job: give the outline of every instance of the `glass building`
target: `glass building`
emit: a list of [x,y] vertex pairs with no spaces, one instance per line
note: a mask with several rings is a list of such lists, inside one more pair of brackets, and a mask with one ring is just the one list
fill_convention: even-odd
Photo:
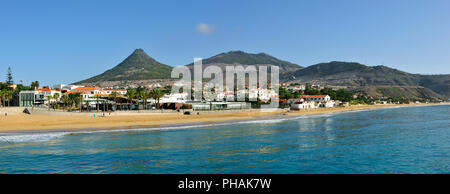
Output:
[[24,107],[29,107],[33,106],[33,105],[35,101],[35,92],[33,91],[21,91],[19,94],[19,106]]

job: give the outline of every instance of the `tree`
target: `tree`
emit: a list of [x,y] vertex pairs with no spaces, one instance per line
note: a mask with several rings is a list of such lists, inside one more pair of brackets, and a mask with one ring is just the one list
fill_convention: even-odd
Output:
[[[127,92],[126,96],[130,102],[131,104],[132,106],[133,104],[133,99],[135,98],[136,94],[136,90],[132,89],[129,89]],[[131,111],[131,106],[130,109]]]
[[81,104],[83,100],[83,95],[82,97],[81,93],[72,93],[70,94],[69,95],[69,100],[68,100],[71,107],[73,106],[71,105],[75,104],[75,106],[78,106],[79,104],[80,108],[80,112],[81,110]]
[[90,104],[87,100],[85,103],[85,104],[87,112],[90,112]]
[[96,94],[98,95],[95,95],[96,100],[97,112],[99,112],[99,107],[100,95]]
[[13,79],[12,72],[10,67],[8,67],[8,69],[6,81],[7,84],[13,84]]
[[290,99],[294,98],[294,96],[290,91],[285,89],[286,88],[280,87],[279,88],[279,93],[280,99]]
[[54,99],[57,104],[59,99],[60,94],[59,93],[55,93],[53,96],[53,100]]
[[48,96],[46,96],[48,103],[48,110],[50,110],[50,102],[53,97],[50,95]]
[[159,101],[160,103],[160,98],[164,96],[164,94],[159,88],[155,88],[157,89],[153,89],[150,93],[150,95],[153,99],[157,100],[157,107],[158,109],[160,108]]
[[33,89],[34,90],[38,88],[39,86],[39,82],[37,81],[33,81],[35,82],[32,82],[30,86],[32,90]]
[[10,107],[10,101],[12,100],[13,96],[13,92],[11,91],[7,91],[6,94],[6,98],[8,101],[8,107]]
[[0,103],[2,103],[0,105],[3,106],[4,106],[5,95],[5,91],[1,90],[0,91],[0,101],[1,99]]
[[112,98],[113,98],[115,104],[117,101],[117,99],[120,95],[118,92],[114,91],[108,96]]
[[65,110],[68,100],[68,96],[66,95],[62,95],[60,99],[63,103],[63,110]]
[[[135,95],[137,99],[143,99],[143,94],[145,91],[145,90],[142,86],[138,86],[138,88],[136,88],[136,93]],[[139,100],[138,102],[138,106],[140,106]]]
[[148,92],[144,91],[143,91],[141,95],[142,98],[144,102],[144,111],[146,109],[147,101],[148,97],[149,99],[150,94]]
[[113,97],[114,102],[116,102],[118,97],[121,95],[117,92],[115,91],[114,91],[109,95],[112,99]]
[[80,108],[80,112],[82,112],[82,108],[83,96],[79,93],[78,92],[79,96],[78,94],[77,98]]

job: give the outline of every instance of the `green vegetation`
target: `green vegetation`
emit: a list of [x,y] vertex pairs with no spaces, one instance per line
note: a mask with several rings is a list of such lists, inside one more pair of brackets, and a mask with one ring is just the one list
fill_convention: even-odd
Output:
[[229,52],[220,54],[207,59],[203,60],[203,64],[219,63],[232,64],[236,63],[245,65],[268,64],[281,66],[285,67],[284,66],[296,69],[300,69],[301,67],[295,64],[285,61],[276,58],[264,53],[254,54],[248,53],[241,51],[231,51]]
[[318,89],[311,88],[309,84],[306,84],[305,91],[300,91],[292,92],[282,87],[279,88],[280,99],[290,99],[299,98],[299,95],[329,95],[332,100],[336,100],[344,102],[348,102],[352,105],[361,104],[371,104],[374,102],[378,103],[382,100],[392,103],[408,104],[409,102],[419,100],[415,98],[395,97],[384,97],[386,98],[380,97],[381,98],[367,96],[360,93],[345,89],[334,90],[330,88]]
[[6,106],[10,107],[9,106],[11,105],[11,101],[13,97],[13,92],[8,90],[2,90],[0,91],[1,105],[5,107]]
[[404,90],[403,92],[408,93],[408,95],[404,94],[401,96],[415,98],[435,98],[445,99],[445,97],[450,97],[450,89],[449,85],[450,81],[450,75],[426,75],[412,74],[408,73],[384,66],[367,66],[357,63],[333,61],[328,63],[321,63],[293,72],[288,72],[280,74],[280,79],[284,81],[297,80],[297,81],[306,83],[313,82],[319,82],[323,85],[357,87],[380,86],[396,87],[415,86],[421,86],[432,90],[421,90],[420,92],[416,92],[413,90]]
[[37,81],[33,81],[35,82],[32,82],[30,86],[32,88],[30,89],[34,89],[33,90],[38,88],[39,86],[39,82]]
[[304,91],[300,91],[292,92],[282,87],[279,88],[279,91],[280,99],[287,99],[298,98],[300,94],[301,95],[329,95],[331,99],[346,102],[350,102],[355,94],[349,91],[344,89],[334,90],[330,88],[319,89],[315,89],[313,88],[308,84],[307,83]]
[[164,96],[164,93],[160,90],[162,89],[157,88],[155,89],[153,89],[150,93],[150,97],[157,100],[157,107],[159,110],[160,106],[160,98]]
[[111,69],[106,71],[101,74],[85,80],[77,82],[74,84],[89,83],[104,81],[114,81],[135,80],[158,79],[163,79],[170,78],[172,67],[158,62],[152,58],[147,55],[142,49],[136,49],[134,52],[118,65]]
[[[202,59],[203,69],[210,65],[215,65],[221,67],[225,72],[225,66],[232,65],[238,65],[236,64],[245,65],[255,65],[258,67],[262,65],[266,66],[273,65],[278,66],[280,72],[291,72],[304,68],[296,64],[281,60],[264,53],[254,54],[248,53],[241,51],[229,51],[231,52],[222,53],[206,59]],[[194,64],[195,63],[191,63],[186,66],[192,69]],[[269,73],[270,72],[271,68],[268,68]]]
[[14,83],[13,80],[12,72],[10,67],[8,67],[8,69],[6,81],[7,84],[13,84]]

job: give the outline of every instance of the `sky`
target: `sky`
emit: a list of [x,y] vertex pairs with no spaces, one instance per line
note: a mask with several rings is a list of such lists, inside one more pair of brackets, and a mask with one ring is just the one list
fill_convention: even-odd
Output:
[[138,48],[142,48],[152,57],[162,63],[174,66],[184,65],[193,62],[194,57],[207,58],[223,52],[238,50],[253,53],[266,53],[278,58],[304,66],[309,66],[320,62],[339,61],[359,62],[368,66],[384,65],[412,73],[431,74],[450,74],[450,1],[446,0],[386,0],[342,0],[338,1],[266,0],[198,0],[186,1],[178,0],[150,1],[120,0],[114,1],[99,0],[93,1],[76,0],[58,1],[2,1],[0,8],[0,80],[5,81],[8,67],[11,67],[15,82],[29,85],[34,79],[45,85],[76,82],[104,72],[118,64]]

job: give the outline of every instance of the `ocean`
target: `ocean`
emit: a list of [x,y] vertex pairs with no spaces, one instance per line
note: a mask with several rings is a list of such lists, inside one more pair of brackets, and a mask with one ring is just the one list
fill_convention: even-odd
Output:
[[267,174],[312,173],[326,174],[331,173],[450,173],[450,105],[440,106],[404,107],[358,111],[321,115],[315,115],[286,118],[275,118],[267,120],[232,122],[219,124],[165,127],[154,129],[127,129],[116,131],[64,132],[24,134],[0,134],[0,173],[263,173]]

